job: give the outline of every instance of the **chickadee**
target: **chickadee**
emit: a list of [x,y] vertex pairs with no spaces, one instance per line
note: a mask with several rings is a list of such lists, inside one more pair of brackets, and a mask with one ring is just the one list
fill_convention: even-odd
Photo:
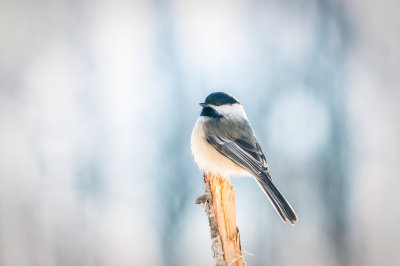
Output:
[[205,173],[210,173],[228,178],[231,175],[250,175],[254,177],[258,184],[267,196],[284,222],[289,221],[292,225],[297,221],[297,217],[293,209],[273,183],[267,162],[263,152],[258,142],[241,103],[235,97],[223,92],[216,92],[211,94],[206,98],[204,103],[200,103],[202,110],[192,132],[191,139],[191,147],[194,158],[200,169]]

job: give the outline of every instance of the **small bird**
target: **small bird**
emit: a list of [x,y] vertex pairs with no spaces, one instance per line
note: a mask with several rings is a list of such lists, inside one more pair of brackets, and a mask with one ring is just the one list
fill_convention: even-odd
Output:
[[228,93],[220,92],[215,92],[207,96],[204,103],[199,103],[202,108],[200,115],[193,129],[191,137],[191,145],[192,153],[197,164],[204,173],[210,173],[228,178],[231,175],[249,175],[253,176],[260,187],[268,197],[277,212],[285,223],[288,221],[293,225],[297,221],[297,217],[292,207],[278,190],[273,183],[267,162],[264,154],[258,142],[241,103],[234,97]]

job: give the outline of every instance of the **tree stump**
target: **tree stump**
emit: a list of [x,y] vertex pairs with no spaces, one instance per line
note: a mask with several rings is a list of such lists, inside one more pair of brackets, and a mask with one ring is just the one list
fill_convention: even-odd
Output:
[[239,231],[236,222],[235,193],[229,179],[220,176],[216,176],[209,173],[204,173],[204,186],[205,194],[196,200],[197,204],[202,204],[205,210],[209,220],[211,238],[212,242],[212,248],[215,265],[220,266],[225,266],[230,265],[237,266],[241,266],[245,263],[242,256]]

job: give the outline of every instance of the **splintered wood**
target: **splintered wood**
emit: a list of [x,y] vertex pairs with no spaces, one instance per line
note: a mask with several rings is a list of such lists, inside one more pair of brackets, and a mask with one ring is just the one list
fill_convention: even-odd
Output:
[[209,174],[204,174],[204,185],[205,195],[198,198],[196,202],[202,204],[207,214],[209,221],[212,244],[213,255],[215,264],[219,266],[226,265],[242,266],[244,262],[242,256],[239,231],[236,225],[235,193],[229,180],[222,177]]

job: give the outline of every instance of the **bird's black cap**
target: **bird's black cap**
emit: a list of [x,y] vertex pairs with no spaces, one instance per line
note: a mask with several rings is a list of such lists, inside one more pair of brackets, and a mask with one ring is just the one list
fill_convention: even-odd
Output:
[[[226,104],[231,104],[240,103],[236,98],[229,94],[224,92],[214,92],[206,97],[204,105],[209,105],[209,104],[218,106]],[[199,104],[202,105],[203,107],[203,104]]]

